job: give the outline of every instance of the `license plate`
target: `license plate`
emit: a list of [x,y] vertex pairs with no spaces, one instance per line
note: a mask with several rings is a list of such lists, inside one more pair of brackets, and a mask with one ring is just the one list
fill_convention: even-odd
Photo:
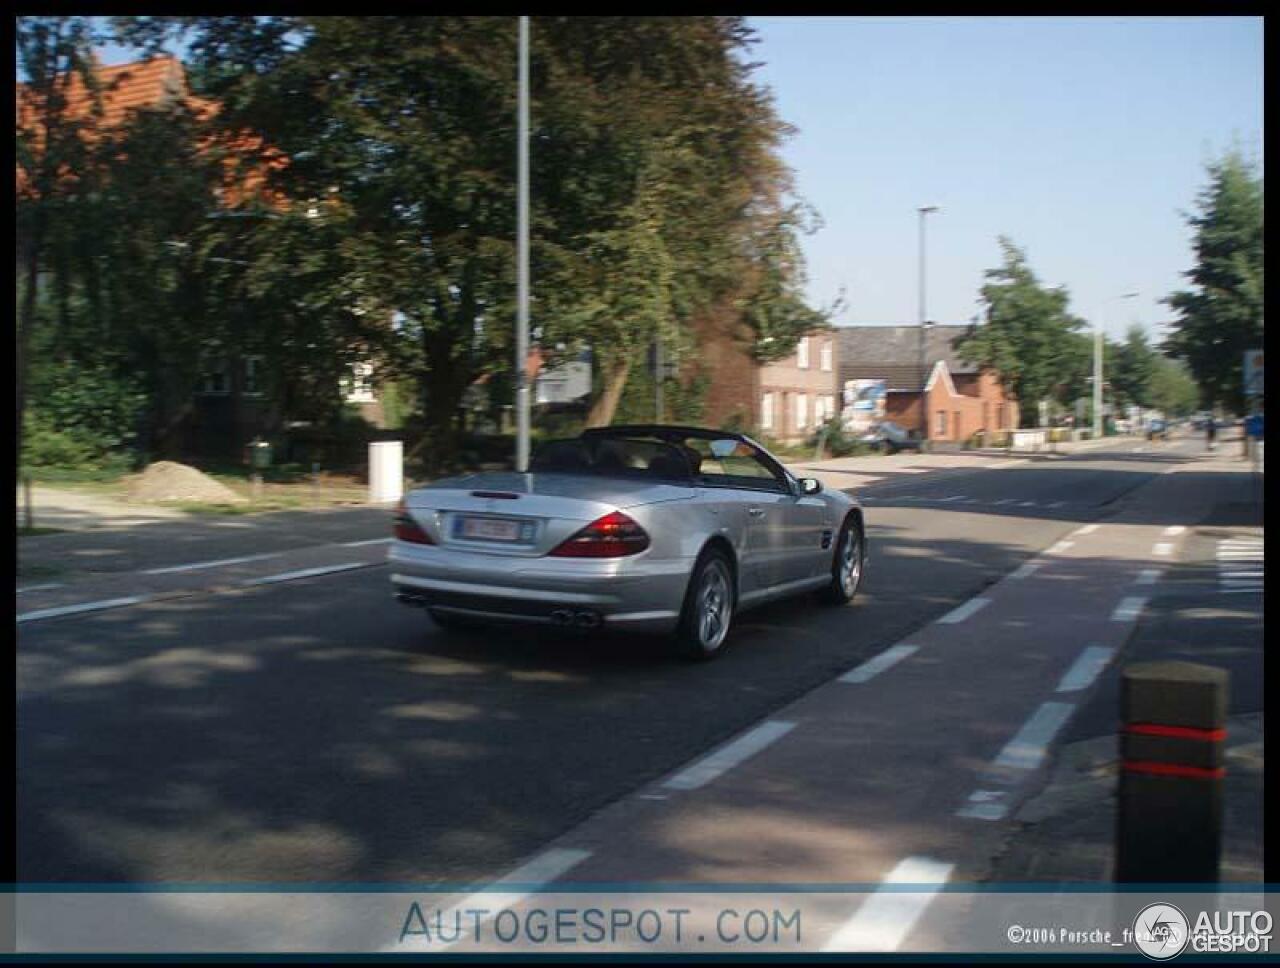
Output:
[[459,521],[457,535],[466,539],[512,542],[517,542],[531,540],[532,534],[525,531],[532,531],[532,525],[517,520],[473,517],[462,517]]

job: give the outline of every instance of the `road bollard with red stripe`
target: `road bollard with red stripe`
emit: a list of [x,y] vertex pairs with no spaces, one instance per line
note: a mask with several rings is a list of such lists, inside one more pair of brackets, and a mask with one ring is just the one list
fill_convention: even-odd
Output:
[[1132,664],[1122,672],[1120,770],[1116,840],[1116,883],[1215,883],[1219,876],[1224,778],[1224,751],[1230,675],[1223,669],[1179,660]]

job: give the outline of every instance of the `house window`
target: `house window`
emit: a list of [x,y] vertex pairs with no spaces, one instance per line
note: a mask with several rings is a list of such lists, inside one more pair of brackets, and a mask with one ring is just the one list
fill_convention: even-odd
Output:
[[762,430],[772,430],[774,425],[774,394],[770,392],[763,394],[762,401],[761,422],[760,422]]
[[937,418],[936,435],[939,437],[947,437],[947,413],[944,409],[937,411]]
[[809,368],[809,337],[805,336],[800,339],[797,348],[797,364],[798,368],[805,369]]
[[248,396],[260,396],[263,392],[261,383],[263,358],[257,355],[244,357],[244,376],[242,392]]
[[371,363],[363,362],[352,363],[352,376],[349,380],[345,400],[351,403],[371,403],[375,401],[372,383],[373,367]]
[[836,414],[835,405],[835,399],[833,395],[827,395],[822,398],[824,402],[823,408],[824,420],[833,418]]
[[808,404],[808,399],[807,394],[801,393],[796,395],[795,400],[795,421],[796,429],[801,430],[807,426]]
[[223,395],[229,393],[229,381],[228,362],[226,357],[221,355],[207,354],[201,360],[201,373],[198,385],[198,393],[205,395]]
[[832,344],[830,340],[825,340],[822,345],[820,352],[820,369],[824,372],[831,372],[832,368]]

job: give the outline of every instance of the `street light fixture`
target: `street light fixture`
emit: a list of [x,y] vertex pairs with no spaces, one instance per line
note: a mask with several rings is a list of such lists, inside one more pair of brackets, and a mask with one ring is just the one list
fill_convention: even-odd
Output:
[[942,211],[937,205],[917,207],[919,222],[919,332],[920,408],[921,413],[920,430],[922,445],[928,436],[928,416],[925,389],[927,379],[926,370],[926,328],[927,324],[926,307],[926,216]]
[[1098,313],[1095,329],[1093,388],[1093,439],[1100,439],[1102,435],[1103,349],[1103,333],[1105,318],[1105,309],[1110,303],[1140,296],[1136,290],[1115,296],[1104,302]]

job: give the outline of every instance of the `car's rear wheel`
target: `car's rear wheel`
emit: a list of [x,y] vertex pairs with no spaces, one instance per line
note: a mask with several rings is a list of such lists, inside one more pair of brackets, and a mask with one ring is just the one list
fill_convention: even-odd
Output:
[[821,594],[823,600],[832,605],[845,605],[854,598],[861,584],[865,560],[865,535],[860,521],[851,515],[843,525],[835,546],[830,582]]
[[680,650],[686,657],[697,660],[705,660],[713,658],[721,653],[728,635],[735,606],[732,571],[727,555],[722,551],[712,547],[700,557],[693,571],[685,598],[677,633],[677,639]]

